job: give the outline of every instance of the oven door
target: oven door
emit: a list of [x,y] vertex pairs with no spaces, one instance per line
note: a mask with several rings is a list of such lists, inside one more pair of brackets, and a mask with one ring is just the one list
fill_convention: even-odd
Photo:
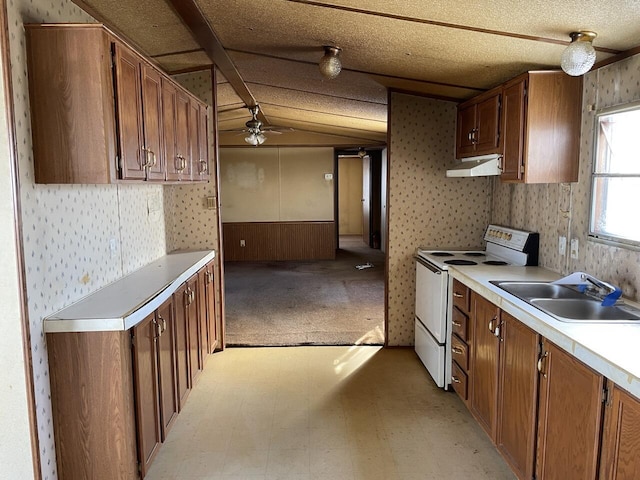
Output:
[[446,325],[447,294],[448,290],[448,274],[446,270],[441,270],[417,256],[416,261],[416,287],[415,314],[418,320],[421,322],[438,344],[444,345],[446,341],[446,336],[447,332]]

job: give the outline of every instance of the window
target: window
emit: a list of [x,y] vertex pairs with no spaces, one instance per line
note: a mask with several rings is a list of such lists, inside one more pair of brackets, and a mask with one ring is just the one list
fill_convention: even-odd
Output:
[[629,245],[640,246],[640,224],[638,212],[640,205],[640,102],[629,105],[603,110],[596,115],[595,131],[595,143],[591,195],[590,236],[601,240]]

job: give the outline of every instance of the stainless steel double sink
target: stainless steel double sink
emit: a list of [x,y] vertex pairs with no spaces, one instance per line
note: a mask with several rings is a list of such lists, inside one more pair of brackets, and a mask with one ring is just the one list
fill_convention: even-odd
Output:
[[640,321],[640,309],[621,303],[611,306],[602,306],[601,301],[566,285],[559,285],[546,282],[504,281],[490,281],[496,286],[561,321],[568,322],[575,322],[632,323]]

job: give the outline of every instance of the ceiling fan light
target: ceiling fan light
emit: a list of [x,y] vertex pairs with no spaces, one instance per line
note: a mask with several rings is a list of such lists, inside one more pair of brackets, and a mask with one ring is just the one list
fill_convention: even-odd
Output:
[[325,54],[321,59],[319,63],[319,68],[322,75],[328,79],[333,79],[337,77],[341,71],[342,65],[339,56],[341,49],[337,47],[329,46],[324,46]]
[[256,147],[260,144],[264,142],[264,138],[261,142],[259,139],[259,136],[255,133],[251,133],[251,134],[245,137],[244,140],[249,144]]
[[578,32],[573,32],[570,34],[572,41],[570,45],[565,49],[561,57],[561,67],[564,72],[572,76],[579,76],[588,72],[594,64],[596,59],[596,53],[592,43],[596,36],[595,32],[582,31]]

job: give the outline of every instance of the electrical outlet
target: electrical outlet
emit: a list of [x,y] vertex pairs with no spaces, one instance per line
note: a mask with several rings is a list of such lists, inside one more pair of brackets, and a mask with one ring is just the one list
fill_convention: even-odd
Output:
[[558,247],[559,255],[564,256],[566,255],[567,239],[565,236],[560,236],[559,239],[558,243]]
[[245,247],[246,245],[246,243],[244,239],[240,240],[240,245],[241,247]]
[[578,239],[573,238],[575,239],[571,239],[570,246],[570,255],[572,259],[578,259],[579,246],[579,242]]
[[325,173],[324,175],[324,179],[328,181],[332,180],[333,178],[333,174],[329,173]]
[[110,238],[109,240],[109,244],[110,258],[114,258],[116,256],[117,252],[117,242],[116,238]]

